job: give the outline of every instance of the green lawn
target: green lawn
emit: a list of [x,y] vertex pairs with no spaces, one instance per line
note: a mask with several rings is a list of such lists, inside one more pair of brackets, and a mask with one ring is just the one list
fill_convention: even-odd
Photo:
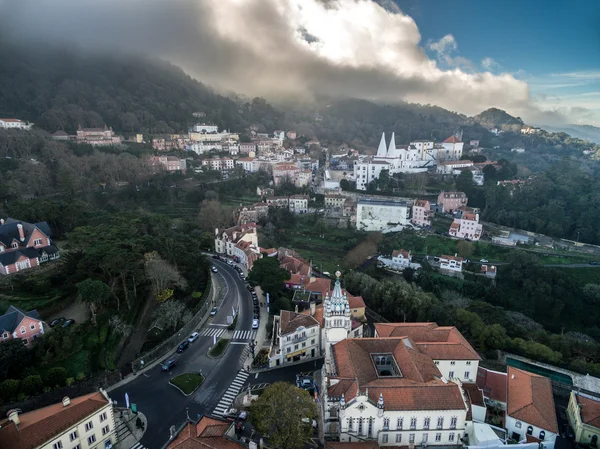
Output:
[[202,384],[204,380],[204,376],[198,373],[185,373],[174,377],[171,379],[170,383],[178,387],[184,394],[188,395],[192,393]]
[[230,340],[228,339],[223,338],[219,340],[218,340],[215,346],[212,347],[208,354],[209,356],[214,357],[219,357],[224,353],[230,342]]
[[600,275],[600,268],[593,267],[585,268],[558,268],[558,267],[554,269],[560,270],[569,276],[573,278],[582,286],[589,283],[599,283]]

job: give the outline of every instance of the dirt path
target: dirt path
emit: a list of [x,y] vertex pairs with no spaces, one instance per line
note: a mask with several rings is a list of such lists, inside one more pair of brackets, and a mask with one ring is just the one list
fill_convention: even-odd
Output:
[[141,314],[132,334],[128,340],[127,346],[124,347],[119,358],[117,365],[120,368],[126,368],[129,372],[131,367],[127,366],[134,360],[141,349],[146,339],[152,320],[152,316],[157,306],[157,303],[151,293],[148,293]]
[[74,319],[77,324],[81,324],[87,321],[90,317],[90,312],[88,307],[84,304],[80,302],[75,300],[64,308],[59,311],[52,314],[46,319],[46,322],[49,322],[57,318],[63,317],[66,319]]

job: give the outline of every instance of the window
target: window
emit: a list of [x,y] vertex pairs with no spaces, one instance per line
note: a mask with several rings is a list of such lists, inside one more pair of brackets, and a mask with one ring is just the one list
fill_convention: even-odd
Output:
[[368,418],[368,434],[366,434],[370,437],[372,436],[373,424],[373,418]]
[[423,429],[429,429],[430,425],[430,417],[425,417],[424,420],[423,425]]
[[402,434],[396,434],[396,438],[395,439],[396,443],[400,443],[402,439]]
[[76,431],[74,431],[70,433],[70,440],[71,442],[78,438],[78,432]]
[[305,348],[306,346],[306,342],[302,342],[302,348]]
[[439,365],[439,361],[435,361],[435,363],[434,361],[435,365]]
[[522,427],[522,423],[519,421],[518,420],[515,424],[515,427],[520,429]]
[[545,436],[545,431],[540,431],[539,438],[540,440],[544,440]]
[[311,341],[311,345],[314,345],[315,343],[315,339],[312,339]]
[[451,361],[450,364],[451,365],[455,365],[455,361]]
[[102,428],[102,432],[103,436],[109,433],[110,432],[110,428],[108,425]]
[[471,378],[470,377],[470,372],[468,371],[467,370],[464,374],[464,378],[467,379]]
[[74,448],[71,449],[81,449],[81,448],[80,444],[78,444],[72,447]]
[[437,422],[437,429],[441,429],[443,428],[443,424],[444,418],[442,417],[438,417]]
[[63,447],[62,442],[60,441],[57,442],[53,444],[53,449],[62,449]]
[[99,416],[100,422],[104,422],[107,418],[107,413],[105,412],[103,413]]
[[30,324],[30,330],[35,330],[36,326],[35,328],[35,324]]
[[416,429],[417,418],[412,416],[410,424],[410,429],[412,430]]
[[382,434],[382,443],[388,443],[388,434],[386,433],[384,434]]
[[358,434],[361,435],[362,435],[363,431],[363,418],[358,418]]
[[23,325],[20,329],[21,334],[25,334],[26,333],[26,329]]
[[383,430],[389,430],[389,422],[390,422],[389,418],[385,417],[383,419]]
[[422,438],[422,443],[427,443],[428,441],[428,433],[423,433]]
[[291,347],[287,347],[287,352],[290,353],[291,351]]
[[93,429],[93,423],[94,422],[90,421],[89,422],[85,424],[85,430],[88,431],[92,429]]
[[527,430],[526,434],[527,432],[527,435],[532,435],[533,431],[533,427],[532,426],[528,426]]
[[3,338],[6,339],[8,338],[9,334],[5,332],[4,334],[3,332]]
[[448,438],[449,442],[453,442],[455,438],[455,434],[453,433],[449,433],[449,434]]
[[89,445],[93,444],[94,442],[95,444],[96,439],[95,434],[93,434],[89,436],[87,440]]
[[454,378],[454,371],[449,371],[449,378],[452,379]]
[[298,348],[298,344],[295,344],[294,346],[294,350],[297,350]]
[[35,246],[43,244],[42,243],[42,239],[36,239],[35,238],[34,243]]
[[455,429],[457,424],[457,417],[452,417],[451,420],[450,427],[451,429]]
[[348,430],[349,432],[353,431],[353,418],[348,418]]
[[22,339],[22,340],[26,346],[27,346],[29,342],[27,338],[26,338]]
[[440,433],[436,433],[435,436],[435,440],[436,442],[440,442],[441,440],[441,438],[442,434]]
[[397,419],[397,427],[396,425],[397,430],[402,430],[403,424],[403,419],[404,418],[400,417],[398,418]]
[[15,243],[11,243],[13,244],[11,245],[13,249],[17,249],[18,247],[18,243],[14,242]]
[[416,434],[412,433],[410,434],[409,435],[409,443],[414,443],[415,441],[415,435]]

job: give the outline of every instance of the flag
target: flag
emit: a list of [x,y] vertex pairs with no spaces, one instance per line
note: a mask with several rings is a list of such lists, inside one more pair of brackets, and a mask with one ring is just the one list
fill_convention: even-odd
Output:
[[128,393],[125,393],[125,396],[126,408],[129,409],[130,405],[129,397]]

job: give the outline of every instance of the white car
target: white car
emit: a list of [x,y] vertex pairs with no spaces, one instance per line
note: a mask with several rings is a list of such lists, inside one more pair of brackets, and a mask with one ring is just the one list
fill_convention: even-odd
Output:
[[257,319],[253,319],[252,325],[252,329],[258,329],[259,327],[259,320]]
[[487,263],[490,261],[486,259],[480,259],[480,262],[483,263]]
[[197,339],[199,338],[199,333],[197,332],[193,332],[188,339],[189,342],[192,343]]
[[211,272],[217,273],[218,271],[218,269],[214,266],[212,266],[211,270],[213,271]]

